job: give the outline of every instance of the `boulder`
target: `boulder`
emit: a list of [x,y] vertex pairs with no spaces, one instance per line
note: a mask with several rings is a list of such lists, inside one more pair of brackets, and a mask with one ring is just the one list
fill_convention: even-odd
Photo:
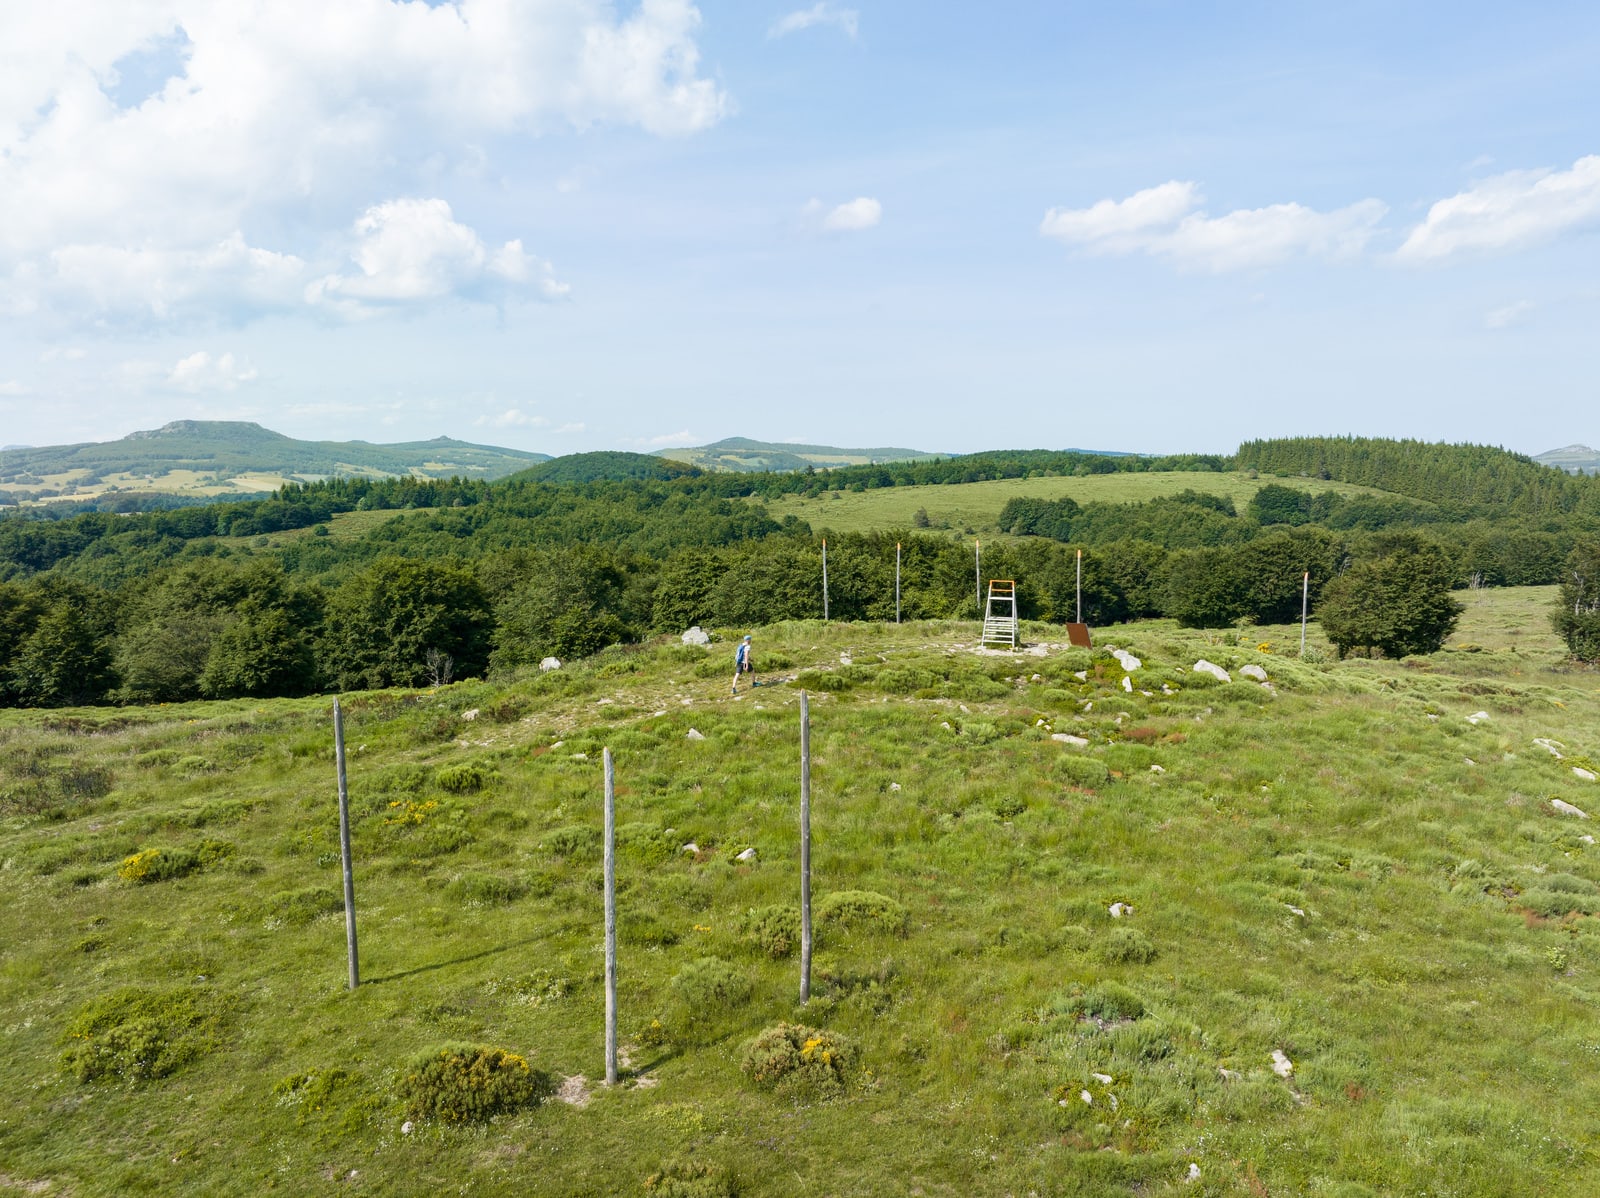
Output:
[[735,856],[735,860],[741,862],[746,862],[753,861],[757,855],[757,850],[753,847],[748,847]]
[[1560,750],[1566,747],[1564,743],[1550,738],[1534,738],[1532,743],[1544,749],[1557,759],[1562,759],[1564,755]]
[[1280,1049],[1273,1049],[1271,1056],[1273,1072],[1281,1078],[1287,1079],[1293,1074],[1294,1065]]
[[698,626],[692,626],[681,635],[681,640],[684,645],[704,646],[709,644],[711,639],[708,633]]
[[1480,711],[1466,717],[1467,722],[1471,724],[1476,725],[1481,722],[1488,721],[1490,718],[1487,712]]
[[1131,678],[1125,675],[1122,681],[1122,688],[1127,692],[1131,693],[1133,689],[1132,681]]
[[686,739],[693,741],[703,741],[706,737],[696,729],[691,727],[686,734]]
[[1600,780],[1600,777],[1595,772],[1585,768],[1574,766],[1572,769],[1572,773],[1579,778],[1590,782]]
[[1557,798],[1553,798],[1549,801],[1552,809],[1560,814],[1572,816],[1582,819],[1589,819],[1588,814],[1576,806]]
[[1223,682],[1232,682],[1231,675],[1223,668],[1205,659],[1200,659],[1193,666],[1193,672],[1208,674]]
[[1126,915],[1130,915],[1134,912],[1132,906],[1119,901],[1114,903],[1108,908],[1108,912],[1112,918],[1119,919]]
[[541,671],[559,670],[562,665],[561,660],[552,656],[543,658],[540,664]]
[[480,713],[479,708],[467,709],[462,713],[460,718],[465,721],[472,721],[477,719]]
[[1257,664],[1251,663],[1241,667],[1239,671],[1240,675],[1254,680],[1261,683],[1267,683],[1268,675],[1264,668]]
[[1061,743],[1081,747],[1087,746],[1089,742],[1086,738],[1066,733],[1052,733],[1051,740]]
[[1136,671],[1142,667],[1142,661],[1130,652],[1116,648],[1110,648],[1109,652],[1117,660],[1124,670],[1130,673]]
[[697,855],[700,851],[698,844],[694,842],[688,842],[681,846],[681,852],[692,855]]

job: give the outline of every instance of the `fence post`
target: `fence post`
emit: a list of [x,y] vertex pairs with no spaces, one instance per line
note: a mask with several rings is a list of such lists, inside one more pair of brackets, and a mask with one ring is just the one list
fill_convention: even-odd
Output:
[[810,832],[810,735],[808,695],[803,689],[800,696],[801,710],[801,794],[800,817],[801,843],[801,957],[800,1002],[803,1006],[809,1000],[812,948]]
[[1303,576],[1302,615],[1302,631],[1300,649],[1300,657],[1304,656],[1306,645],[1306,627],[1308,611],[1309,577],[1308,570]]
[[896,552],[895,596],[896,606],[896,624],[901,624],[901,563],[902,551],[901,544],[897,542]]
[[611,751],[607,746],[603,751],[604,777],[604,923],[605,945],[605,1068],[607,1086],[615,1085],[618,1080],[617,1059],[616,938],[615,883],[614,763]]
[[1076,611],[1075,622],[1082,624],[1082,606],[1081,601],[1082,579],[1082,549],[1078,548],[1076,555]]
[[334,736],[335,742],[341,853],[347,945],[349,989],[353,991],[360,985],[359,972],[357,934],[348,803],[348,791],[341,706],[337,697],[333,701]]
[[827,542],[823,538],[822,545],[822,578],[823,600],[823,616],[825,623],[829,618],[828,579],[827,564]]
[[984,608],[981,577],[981,540],[975,538],[975,598],[980,620],[983,620]]

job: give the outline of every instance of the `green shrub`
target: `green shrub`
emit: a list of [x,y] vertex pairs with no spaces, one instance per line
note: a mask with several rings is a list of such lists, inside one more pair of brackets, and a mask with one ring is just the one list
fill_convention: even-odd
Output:
[[1096,789],[1106,786],[1111,781],[1108,767],[1102,762],[1093,758],[1067,753],[1058,758],[1053,771],[1069,785],[1087,789]]
[[678,930],[663,923],[654,915],[648,912],[628,911],[620,916],[618,930],[619,939],[625,944],[649,947],[669,947],[679,942],[681,936]]
[[665,830],[657,824],[645,822],[633,822],[617,826],[616,831],[616,841],[619,853],[624,853],[643,864],[654,866],[664,863],[672,857],[674,850],[673,842],[665,835]]
[[734,1177],[723,1167],[703,1162],[672,1162],[648,1177],[643,1185],[645,1193],[661,1198],[737,1198],[738,1188]]
[[474,762],[465,762],[443,767],[436,772],[434,779],[437,786],[448,793],[463,794],[475,793],[485,788],[498,779],[498,772],[480,763]]
[[1106,1021],[1137,1020],[1145,1014],[1146,1007],[1141,997],[1130,989],[1113,982],[1095,984],[1081,993],[1069,995],[1054,1004],[1054,1009],[1059,1013]]
[[801,919],[799,909],[785,904],[749,909],[740,921],[740,933],[745,942],[758,951],[775,959],[787,958],[800,942],[801,932]]
[[81,1082],[110,1079],[140,1082],[168,1076],[196,1058],[221,1046],[223,1035],[237,1008],[237,1000],[207,988],[193,987],[163,991],[132,987],[111,992],[85,1004],[67,1025],[62,1065]]
[[401,1080],[399,1091],[408,1116],[418,1119],[435,1119],[447,1123],[479,1122],[537,1104],[554,1090],[548,1074],[532,1068],[525,1058],[496,1047],[466,1044],[446,1044],[415,1057]]
[[694,1020],[708,1014],[727,1010],[748,1000],[752,990],[751,980],[734,966],[716,957],[705,957],[687,963],[671,980],[670,987],[674,999]]
[[118,871],[119,876],[126,881],[135,884],[148,884],[178,878],[198,870],[201,866],[201,857],[195,852],[187,849],[155,848],[140,851],[124,859]]
[[856,1063],[858,1053],[853,1043],[837,1032],[784,1023],[765,1030],[746,1045],[740,1069],[753,1083],[762,1088],[804,1089],[822,1093],[835,1092],[842,1089]]
[[908,925],[909,913],[903,905],[885,895],[865,890],[848,890],[834,892],[822,898],[816,907],[819,921],[848,929],[904,934]]
[[446,889],[451,897],[466,904],[480,906],[505,905],[516,901],[528,894],[528,885],[520,879],[482,872],[469,872],[461,875],[452,881]]
[[1155,960],[1158,955],[1158,949],[1145,935],[1133,928],[1119,926],[1113,928],[1097,945],[1096,954],[1102,961],[1113,964],[1147,964]]
[[342,894],[327,886],[275,893],[268,901],[268,908],[278,917],[291,924],[307,924],[323,915],[342,912],[344,907]]
[[601,830],[585,825],[573,825],[559,828],[547,834],[543,840],[543,846],[555,856],[576,860],[592,859],[599,855],[601,847]]

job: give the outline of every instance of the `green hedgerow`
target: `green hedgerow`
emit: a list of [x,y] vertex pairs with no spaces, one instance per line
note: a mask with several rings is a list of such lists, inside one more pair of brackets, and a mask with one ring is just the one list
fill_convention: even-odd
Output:
[[824,923],[833,924],[843,928],[904,934],[908,924],[909,914],[906,908],[894,899],[876,892],[861,890],[847,890],[834,892],[822,898],[817,907],[818,918]]
[[801,940],[801,917],[798,909],[787,904],[748,909],[740,923],[740,933],[745,942],[757,950],[775,959],[788,957]]
[[164,991],[132,987],[111,992],[85,1004],[67,1025],[62,1065],[81,1082],[110,1079],[140,1082],[167,1076],[198,1057],[220,1046],[223,1034],[237,1007],[237,1000],[207,988],[195,987]]
[[537,1104],[554,1090],[550,1075],[532,1068],[524,1057],[496,1047],[466,1044],[446,1044],[417,1056],[402,1078],[399,1089],[409,1117],[420,1119],[435,1119],[447,1123],[479,1122]]
[[1112,929],[1096,946],[1096,953],[1100,960],[1112,964],[1147,964],[1155,960],[1158,955],[1157,947],[1142,933],[1132,928],[1118,926]]
[[858,1051],[850,1040],[836,1032],[783,1022],[762,1032],[746,1045],[741,1065],[742,1072],[755,1084],[763,1088],[801,1088],[826,1093],[841,1090],[857,1062]]
[[644,1192],[658,1198],[736,1198],[739,1191],[736,1181],[730,1172],[721,1166],[703,1162],[671,1162],[645,1179]]
[[121,879],[134,884],[147,884],[182,877],[199,869],[202,863],[199,854],[187,849],[153,848],[138,852],[124,859],[118,871]]

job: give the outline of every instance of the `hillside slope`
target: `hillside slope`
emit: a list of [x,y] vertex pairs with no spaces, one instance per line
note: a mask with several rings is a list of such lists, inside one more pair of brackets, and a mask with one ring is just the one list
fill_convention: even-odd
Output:
[[758,472],[802,470],[807,467],[828,468],[891,462],[914,461],[946,456],[912,449],[886,447],[874,448],[844,448],[821,445],[764,442],[733,436],[703,447],[657,450],[658,456],[715,471]]
[[[1243,645],[1150,622],[1115,633],[1143,661],[1128,682],[1110,656],[1062,648],[1054,628],[1029,627],[1039,655],[976,655],[970,625],[790,625],[756,632],[763,689],[727,696],[728,642],[703,650],[670,641],[511,682],[346,696],[363,987],[347,993],[327,700],[0,715],[0,1011],[9,1109],[0,1124],[0,1169],[26,1186],[84,1195],[150,1192],[638,1193],[667,1168],[705,1193],[1228,1195],[1591,1195],[1600,1083],[1589,1067],[1600,988],[1600,852],[1554,801],[1594,810],[1600,789],[1572,769],[1591,764],[1600,703],[1591,678],[1558,672],[1545,591],[1475,596],[1457,648],[1417,663],[1307,664],[1272,653],[1298,630],[1257,628]],[[522,1053],[565,1097],[467,1129],[416,1114],[403,1098],[419,1052],[463,1040]],[[622,1082],[599,1088],[603,999],[598,849],[603,746],[617,753]],[[811,1004],[795,1005],[797,687],[811,689],[817,958]],[[765,1090],[740,1067],[752,1036],[785,1020],[823,1029],[853,1045],[812,1089]],[[1225,684],[1191,670],[1201,655],[1235,671]],[[1244,664],[1263,666],[1274,689],[1240,678]],[[837,1052],[838,1042],[811,1035],[806,1053]]]

